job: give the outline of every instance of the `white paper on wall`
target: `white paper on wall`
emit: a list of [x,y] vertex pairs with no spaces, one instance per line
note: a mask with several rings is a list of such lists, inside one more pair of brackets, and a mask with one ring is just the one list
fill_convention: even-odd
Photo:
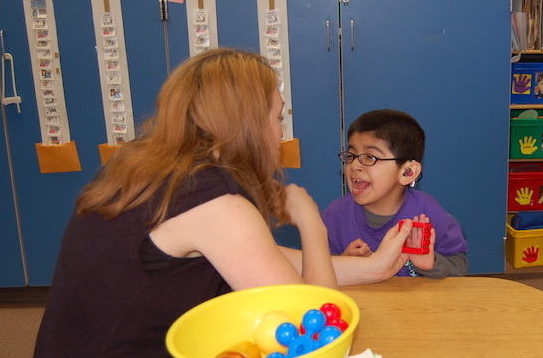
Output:
[[[189,46],[190,56],[193,56],[205,50],[209,49],[218,48],[217,20],[216,11],[216,4],[215,0],[186,0],[187,21],[189,40]],[[199,3],[204,6],[201,8],[199,7]]]
[[99,68],[105,126],[109,145],[120,145],[135,138],[135,129],[131,99],[128,65],[125,46],[121,4],[120,0],[109,0],[109,9],[104,8],[104,0],[91,0],[96,41],[97,57]]
[[62,75],[54,9],[52,0],[25,0],[23,4],[31,61],[42,143],[46,145],[53,145],[66,143],[71,140],[63,87]]
[[277,71],[279,80],[278,87],[283,98],[284,104],[282,125],[283,135],[282,140],[290,140],[294,138],[290,78],[290,67],[288,33],[287,0],[274,0],[275,7],[271,10],[269,0],[258,0],[258,15],[259,31],[260,51],[263,56],[267,58],[270,64]]

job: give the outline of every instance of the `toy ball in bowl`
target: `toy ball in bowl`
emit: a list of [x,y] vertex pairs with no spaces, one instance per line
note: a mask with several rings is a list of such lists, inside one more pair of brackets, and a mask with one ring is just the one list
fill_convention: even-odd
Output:
[[[203,358],[236,357],[252,358],[279,357],[293,357],[303,355],[304,358],[344,358],[348,356],[351,347],[354,331],[358,325],[359,317],[358,306],[350,297],[339,291],[319,286],[300,284],[259,287],[232,292],[209,300],[189,310],[173,323],[166,335],[166,346],[172,356],[178,358]],[[291,330],[284,328],[279,329],[279,341],[277,336],[278,328],[282,325],[297,327]],[[303,350],[299,345],[303,338],[311,343],[304,344]],[[321,311],[324,318],[318,318],[314,311]],[[330,331],[339,332],[329,336]],[[307,331],[303,325],[308,325]]]

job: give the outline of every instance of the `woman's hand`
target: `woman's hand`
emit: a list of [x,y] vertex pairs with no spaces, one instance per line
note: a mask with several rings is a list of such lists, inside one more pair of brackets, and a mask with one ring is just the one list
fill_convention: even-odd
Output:
[[317,205],[305,189],[294,184],[286,185],[286,210],[291,219],[291,223],[298,228],[300,235],[302,247],[302,262],[301,269],[303,278],[306,283],[317,284],[335,288],[337,285],[335,273],[333,268],[329,251],[327,233],[326,227],[322,221]]
[[385,235],[378,249],[370,257],[342,256],[332,256],[333,263],[337,276],[339,285],[349,285],[379,282],[388,279],[398,272],[406,263],[408,256],[401,252],[404,243],[412,228],[412,220],[405,220],[400,230],[398,224],[392,227]]
[[392,227],[385,235],[378,248],[372,256],[388,278],[395,274],[404,266],[408,259],[408,255],[401,252],[405,241],[411,232],[413,220],[404,220],[401,229],[399,229],[399,223]]
[[286,199],[285,208],[290,217],[292,224],[299,228],[309,225],[315,224],[315,221],[321,222],[319,210],[317,205],[313,199],[304,188],[294,184],[290,184],[285,187],[286,195]]

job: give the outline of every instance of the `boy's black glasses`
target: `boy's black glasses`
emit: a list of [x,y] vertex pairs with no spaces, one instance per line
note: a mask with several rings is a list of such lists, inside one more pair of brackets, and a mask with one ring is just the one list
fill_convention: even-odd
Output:
[[393,160],[398,161],[407,160],[402,158],[379,158],[371,154],[364,153],[360,154],[355,154],[348,151],[339,152],[338,156],[344,164],[351,164],[356,158],[363,166],[371,166],[375,165],[379,161],[386,161]]

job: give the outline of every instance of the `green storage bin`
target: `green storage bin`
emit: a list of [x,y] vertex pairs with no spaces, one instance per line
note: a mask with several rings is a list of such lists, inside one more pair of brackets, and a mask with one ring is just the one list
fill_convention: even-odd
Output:
[[543,158],[543,115],[542,110],[531,110],[527,111],[517,110],[513,110],[511,113],[511,119],[510,124],[511,128],[510,133],[510,159],[538,159]]

